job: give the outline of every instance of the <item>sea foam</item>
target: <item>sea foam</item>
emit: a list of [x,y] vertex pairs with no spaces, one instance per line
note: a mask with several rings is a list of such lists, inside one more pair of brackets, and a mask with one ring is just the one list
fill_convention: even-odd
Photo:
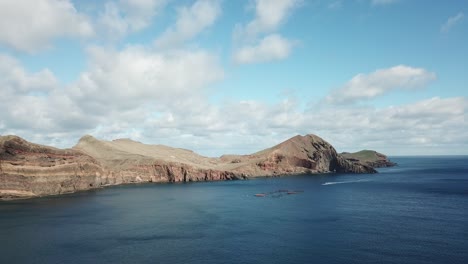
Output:
[[361,180],[348,181],[344,181],[330,182],[326,182],[321,185],[327,185],[344,184],[351,183],[366,182],[371,180],[365,179],[359,179]]

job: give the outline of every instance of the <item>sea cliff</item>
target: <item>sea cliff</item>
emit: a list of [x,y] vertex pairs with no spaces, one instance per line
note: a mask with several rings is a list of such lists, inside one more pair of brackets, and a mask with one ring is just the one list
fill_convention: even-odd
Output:
[[311,173],[376,173],[371,165],[358,160],[346,158],[336,152],[333,146],[316,135],[296,136],[270,148],[248,155],[224,155],[218,158],[210,158],[199,155],[192,151],[160,145],[149,145],[128,139],[121,139],[110,141],[99,140],[89,135],[81,138],[76,146],[71,149],[59,149],[32,143],[16,136],[0,136],[0,199],[10,199],[62,194],[114,185],[130,183],[212,181],[246,179],[250,177],[260,177]]

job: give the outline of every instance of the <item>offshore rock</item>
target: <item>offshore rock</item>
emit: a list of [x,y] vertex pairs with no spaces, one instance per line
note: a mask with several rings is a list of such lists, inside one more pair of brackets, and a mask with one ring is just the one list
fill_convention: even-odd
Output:
[[381,153],[377,152],[373,150],[363,150],[358,152],[352,153],[341,153],[340,155],[349,161],[368,165],[369,166],[375,168],[396,166],[397,164],[389,160],[389,158],[385,155]]

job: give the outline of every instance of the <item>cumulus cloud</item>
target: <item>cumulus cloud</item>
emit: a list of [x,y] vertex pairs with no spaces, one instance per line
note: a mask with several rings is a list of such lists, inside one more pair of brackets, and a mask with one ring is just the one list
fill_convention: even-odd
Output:
[[418,122],[422,119],[439,119],[433,121],[439,121],[437,122],[430,122],[434,126],[439,126],[444,123],[444,116],[462,116],[464,113],[466,104],[466,100],[461,97],[442,99],[439,97],[434,97],[434,98],[423,100],[407,106],[399,108],[392,107],[388,109],[395,117],[412,119]]
[[287,18],[294,9],[294,8],[298,7],[301,2],[300,0],[255,0],[255,10],[256,14],[255,18],[244,27],[237,28],[239,30],[238,34],[243,34],[249,37],[257,36],[259,34],[272,32],[276,30]]
[[100,28],[107,32],[108,36],[115,38],[120,38],[129,33],[141,30],[148,26],[153,18],[166,4],[168,0],[121,0],[117,2],[112,1],[105,4],[103,12],[100,15],[98,21]]
[[166,4],[168,0],[120,0],[119,5],[125,12],[126,16],[125,19],[128,23],[131,28],[135,30],[139,30],[145,28],[150,24],[151,20]]
[[425,86],[432,81],[436,79],[436,74],[425,69],[421,68],[416,68],[404,65],[399,65],[390,68],[377,70],[369,74],[359,74],[355,76],[342,87],[334,91],[331,95],[326,98],[327,101],[333,103],[349,103],[374,98],[380,96],[393,90],[408,90],[420,88]]
[[[422,154],[462,153],[468,146],[467,124],[465,119],[468,102],[465,97],[442,98],[436,97],[419,101],[410,104],[376,108],[371,106],[312,104],[303,109],[300,99],[289,97],[275,103],[267,103],[253,100],[227,101],[221,104],[214,104],[209,99],[206,88],[222,77],[222,70],[213,56],[201,50],[192,54],[185,51],[174,53],[159,53],[139,47],[130,47],[120,52],[95,48],[89,52],[92,59],[90,68],[71,86],[59,87],[52,74],[45,69],[37,72],[27,72],[15,59],[5,56],[0,60],[0,76],[13,76],[16,71],[23,72],[10,80],[2,79],[2,85],[17,87],[16,83],[24,83],[22,89],[7,89],[0,99],[0,134],[16,134],[37,142],[62,147],[70,147],[84,134],[90,133],[100,138],[109,139],[128,137],[147,143],[162,144],[192,149],[205,155],[215,156],[225,153],[250,153],[270,146],[297,134],[315,133],[329,141],[340,151],[353,151],[369,147],[390,154]],[[207,76],[206,69],[217,74]],[[30,93],[42,90],[42,94]]]
[[449,32],[451,28],[460,23],[464,18],[464,13],[461,12],[457,14],[448,18],[448,19],[441,27],[440,31],[443,33],[445,33]]
[[60,37],[72,37],[83,38],[92,36],[94,33],[93,27],[86,16],[77,12],[73,4],[68,0],[59,1],[57,0],[40,0],[34,1],[20,0],[14,1],[0,1],[0,44],[13,48],[20,51],[33,52],[50,47],[53,40]]
[[120,51],[114,51],[98,47],[90,48],[90,69],[82,74],[78,81],[72,88],[72,96],[83,105],[97,112],[104,112],[110,109],[127,109],[153,102],[155,105],[164,106],[202,93],[206,86],[213,82],[223,78],[223,69],[219,66],[217,57],[205,51],[191,51],[177,50],[160,53],[138,46],[133,46]]
[[0,83],[3,93],[0,99],[0,120],[2,120],[0,134],[16,134],[31,139],[38,139],[38,142],[50,144],[51,135],[68,135],[57,141],[51,142],[59,146],[68,146],[74,135],[80,136],[89,133],[100,135],[104,132],[108,133],[105,138],[126,137],[138,135],[148,121],[159,117],[168,109],[182,109],[187,113],[202,105],[202,98],[206,98],[209,85],[223,78],[223,71],[216,56],[202,50],[196,51],[177,50],[160,53],[143,47],[133,46],[120,51],[94,47],[89,49],[89,68],[83,72],[77,81],[67,86],[60,86],[51,72],[46,69],[36,72],[28,72],[13,58],[6,56],[0,57]]
[[218,0],[198,0],[189,7],[181,7],[178,11],[177,21],[174,26],[166,30],[155,42],[157,47],[162,48],[167,48],[176,46],[192,38],[214,23],[221,13],[221,2]]
[[50,133],[59,133],[65,130],[69,131],[78,127],[82,128],[91,123],[92,118],[87,118],[87,122],[82,122],[83,116],[79,116],[80,120],[75,120],[77,125],[73,125],[67,120],[74,120],[77,115],[77,109],[72,103],[68,95],[64,94],[54,74],[46,68],[36,72],[29,72],[15,59],[6,55],[0,55],[0,85],[2,88],[2,95],[0,98],[0,118],[3,124],[2,133],[12,133],[17,132],[29,134],[33,131],[43,135]]
[[293,98],[285,99],[277,103],[269,104],[257,101],[247,101],[229,102],[223,105],[216,106],[205,101],[187,108],[169,108],[159,116],[146,121],[139,139],[150,142],[160,142],[193,149],[207,155],[219,155],[226,152],[247,153],[263,149],[297,134],[315,133],[332,143],[340,151],[355,151],[366,148],[376,149],[391,154],[440,154],[450,150],[461,154],[464,146],[468,146],[468,136],[463,131],[468,128],[464,118],[468,101],[463,97],[449,98],[441,98],[435,97],[410,104],[380,108],[321,105],[313,105],[305,110],[298,108],[298,102]]
[[292,11],[303,2],[300,0],[255,0],[255,7],[256,15],[254,19],[245,25],[237,25],[234,31],[234,41],[240,44],[235,48],[233,58],[238,63],[255,63],[286,59],[291,52],[293,45],[293,41],[287,39],[279,35],[278,33],[270,34],[278,29],[280,25],[284,22]]
[[245,46],[235,52],[234,56],[234,60],[238,63],[244,64],[248,63],[252,63],[265,62],[276,60],[281,60],[287,58],[291,52],[293,46],[293,42],[277,34],[273,34],[267,36],[260,41],[257,45],[249,46]]
[[0,87],[2,87],[2,95],[5,96],[11,94],[43,94],[48,92],[58,86],[58,81],[52,72],[48,68],[34,73],[27,72],[16,59],[8,55],[0,54],[0,72],[2,77],[0,77]]
[[[162,144],[193,149],[203,154],[215,156],[224,153],[248,153],[263,149],[297,134],[315,133],[323,137],[342,151],[353,151],[365,148],[372,148],[389,154],[420,154],[463,153],[468,147],[466,115],[467,99],[463,97],[446,98],[434,97],[409,104],[384,107],[354,104],[334,104],[371,99],[395,90],[409,90],[422,88],[436,78],[435,74],[425,69],[401,65],[365,74],[359,74],[334,92],[322,104],[312,104],[305,108],[301,107],[305,102],[295,98],[288,98],[272,103],[250,100],[235,101],[227,99],[213,103],[210,96],[216,93],[215,85],[225,76],[217,55],[204,50],[162,49],[135,45],[117,49],[94,46],[87,48],[88,65],[75,82],[65,85],[60,83],[52,71],[46,68],[33,71],[28,70],[13,56],[0,54],[0,134],[16,134],[35,142],[63,147],[73,146],[79,137],[89,133],[104,139],[128,137],[147,143]],[[0,17],[0,42],[22,51],[34,51],[49,46],[52,40],[59,37],[84,37],[92,35],[93,30],[86,17],[76,11],[69,1],[38,0],[34,2],[38,10],[45,10],[44,24],[30,26],[27,21],[12,21],[17,32],[22,26],[24,35],[10,36],[13,31],[3,30],[6,21],[23,16],[37,22],[38,14],[12,6],[27,3],[21,0],[12,2],[4,1],[0,3],[0,14],[12,12]],[[300,2],[288,0],[263,1],[259,0],[255,2],[255,17],[249,22],[238,27],[241,37],[232,59],[239,63],[256,63],[285,59],[291,54],[294,42],[276,32]],[[99,19],[100,26],[119,37],[146,28],[166,2],[161,0],[122,0],[107,3]],[[214,23],[220,14],[220,1],[198,0],[191,5],[180,9],[175,25],[167,30],[157,42],[162,46],[178,45],[191,39]]]

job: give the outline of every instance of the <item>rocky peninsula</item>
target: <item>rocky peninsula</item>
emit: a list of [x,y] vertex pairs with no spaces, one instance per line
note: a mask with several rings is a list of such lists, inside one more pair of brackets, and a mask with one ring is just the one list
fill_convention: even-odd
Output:
[[397,164],[389,160],[389,158],[385,155],[381,153],[371,150],[363,150],[353,153],[346,153],[348,152],[341,153],[341,156],[348,160],[348,161],[355,162],[359,162],[367,165],[374,168],[389,167],[396,166]]
[[374,164],[350,157],[346,154],[338,154],[333,146],[321,138],[315,135],[296,136],[270,148],[248,155],[224,155],[218,158],[204,157],[189,150],[159,145],[149,145],[128,139],[119,139],[111,141],[100,140],[88,135],[81,138],[75,147],[68,149],[59,149],[32,143],[16,136],[0,136],[0,199],[12,199],[64,194],[119,184],[153,182],[182,182],[248,179],[247,178],[298,174],[341,173],[375,173]]

